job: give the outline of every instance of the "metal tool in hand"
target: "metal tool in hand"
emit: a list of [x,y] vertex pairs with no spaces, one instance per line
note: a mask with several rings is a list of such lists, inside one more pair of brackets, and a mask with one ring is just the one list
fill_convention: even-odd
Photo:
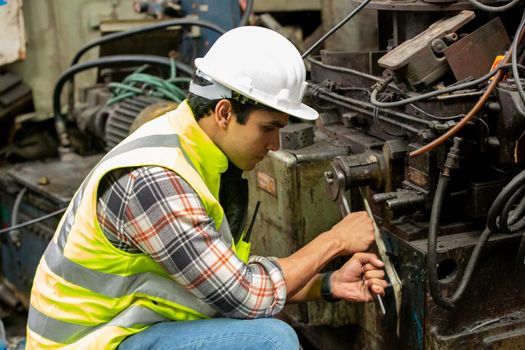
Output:
[[[360,189],[360,193],[362,197],[366,212],[373,222],[374,228],[374,230],[378,230],[377,225],[375,222],[370,206],[363,193],[361,187]],[[375,294],[377,297],[378,303],[381,309],[382,314],[384,315],[386,314],[386,310],[383,303],[381,296],[377,294]]]
[[[338,171],[339,169],[332,164],[332,171],[325,172],[325,179],[328,185],[328,189],[331,195],[333,200],[338,204],[341,210],[343,216],[349,215],[350,211],[350,204],[347,199],[345,193],[347,186],[347,182],[346,177],[343,171]],[[374,230],[378,230],[377,226],[374,219],[369,205],[360,188],[360,192],[363,199],[365,208],[369,216],[374,223]],[[382,314],[384,315],[386,314],[386,310],[381,296],[374,293],[380,307]]]

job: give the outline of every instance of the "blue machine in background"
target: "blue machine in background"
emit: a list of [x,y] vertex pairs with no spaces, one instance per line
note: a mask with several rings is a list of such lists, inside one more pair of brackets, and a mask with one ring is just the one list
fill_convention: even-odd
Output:
[[[168,18],[187,18],[196,19],[213,23],[225,30],[228,30],[238,26],[241,19],[241,8],[238,0],[210,1],[212,0],[147,0],[135,2],[134,6],[135,12],[146,13],[152,17],[163,19]],[[189,62],[193,57],[202,57],[216,40],[220,35],[216,32],[207,28],[194,27],[189,31],[187,31],[183,34],[182,41],[178,49],[183,56],[185,61]]]
[[[195,16],[199,19],[212,22],[224,29],[228,30],[238,26],[241,16],[240,6],[238,0],[225,0],[221,1],[205,0],[181,0],[182,12],[184,16]],[[188,40],[187,36],[193,33],[186,33],[181,45],[181,51],[192,50],[194,46],[196,57],[202,57],[219,37],[219,34],[209,29],[200,28],[200,37],[193,40]]]

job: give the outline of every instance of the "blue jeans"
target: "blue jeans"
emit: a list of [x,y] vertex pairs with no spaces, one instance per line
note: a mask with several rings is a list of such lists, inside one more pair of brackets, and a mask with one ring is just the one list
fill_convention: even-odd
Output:
[[193,349],[218,349],[239,350],[243,349],[272,350],[299,350],[299,343],[295,331],[286,323],[277,319],[267,318],[248,320],[218,318],[214,319],[180,322],[163,322],[156,324],[141,332],[126,338],[119,346],[118,350],[135,350],[156,349],[163,350],[182,349],[186,350]]

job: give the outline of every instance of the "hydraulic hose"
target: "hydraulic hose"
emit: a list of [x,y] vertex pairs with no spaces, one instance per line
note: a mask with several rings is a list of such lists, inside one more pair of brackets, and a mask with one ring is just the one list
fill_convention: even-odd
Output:
[[[89,50],[94,47],[128,37],[172,26],[198,26],[212,30],[220,34],[224,34],[225,30],[219,26],[213,23],[207,21],[195,19],[189,19],[186,18],[182,19],[177,19],[165,21],[121,32],[109,34],[93,41],[80,48],[74,56],[71,62],[71,67],[77,64],[82,56]],[[72,109],[74,102],[74,81],[72,80],[69,88],[68,99],[69,108]],[[251,12],[253,7],[253,0],[250,0],[245,11],[245,15],[249,16],[248,11]],[[243,21],[244,15],[241,21]]]
[[[498,232],[515,233],[523,229],[525,226],[524,222],[525,218],[523,207],[525,188],[525,170],[523,170],[510,181],[501,191],[494,201],[488,213],[487,221],[487,225],[490,230],[494,232]],[[514,210],[509,210],[515,206],[516,206]]]
[[477,9],[489,12],[495,13],[500,12],[504,12],[512,8],[520,2],[522,0],[513,0],[510,2],[504,5],[498,6],[490,6],[482,3],[476,0],[468,0],[468,1],[471,5]]
[[[443,201],[450,178],[450,166],[446,165],[444,171],[440,176],[432,205],[428,237],[427,270],[431,295],[436,304],[446,309],[452,310],[463,295],[470,280],[475,267],[479,259],[481,250],[492,233],[517,233],[525,228],[525,201],[524,197],[525,191],[525,170],[516,175],[503,189],[496,198],[488,213],[487,226],[479,237],[458,287],[451,297],[444,297],[441,293],[437,272],[437,234]],[[525,256],[525,233],[518,248],[515,260],[517,264],[523,264]],[[458,156],[456,150],[459,145],[455,137],[453,146],[447,157],[447,163],[451,163],[450,159]]]
[[429,277],[429,284],[432,297],[437,304],[442,307],[448,309],[453,309],[454,305],[451,301],[445,298],[441,294],[437,273],[437,232],[443,201],[450,178],[448,174],[441,173],[439,178],[433,201],[429,225],[428,240],[427,257],[426,261],[427,267],[427,273]]
[[[517,89],[522,102],[525,106],[525,93],[521,81],[519,74],[518,67],[518,45],[517,34],[512,43],[511,47],[511,51],[515,53],[511,58],[512,68],[512,72]],[[524,13],[521,22],[519,26],[518,33],[523,30],[525,23],[525,11]]]
[[455,137],[453,145],[448,153],[444,171],[440,176],[434,196],[429,224],[427,258],[426,265],[429,280],[430,293],[433,299],[440,307],[450,310],[454,309],[456,304],[462,297],[470,280],[475,267],[479,258],[481,250],[492,232],[488,228],[483,231],[472,253],[458,287],[450,298],[442,296],[437,273],[437,234],[443,202],[450,179],[450,170],[457,166],[457,161],[459,153],[459,149],[460,139]]
[[[89,69],[97,67],[104,67],[120,65],[135,64],[150,64],[171,67],[170,59],[164,57],[149,55],[115,55],[113,56],[108,56],[75,65],[70,67],[65,71],[61,75],[56,83],[53,95],[53,110],[55,118],[55,122],[60,141],[61,146],[67,149],[70,147],[69,140],[66,130],[65,122],[62,117],[60,99],[64,84],[76,74]],[[186,73],[191,75],[193,71],[190,67],[179,63],[179,68]]]
[[[510,234],[514,234],[524,230],[525,226],[525,170],[523,170],[512,179],[502,190],[493,203],[489,211],[487,219],[487,227],[493,232],[501,232]],[[517,265],[523,265],[525,262],[525,231],[517,251],[515,261]]]
[[79,49],[72,60],[71,65],[72,66],[78,63],[83,54],[92,48],[102,44],[114,41],[131,36],[172,26],[198,26],[212,30],[220,34],[224,34],[225,30],[217,25],[207,21],[192,19],[173,19],[175,20],[164,21],[150,25],[126,31],[106,35],[87,44]]

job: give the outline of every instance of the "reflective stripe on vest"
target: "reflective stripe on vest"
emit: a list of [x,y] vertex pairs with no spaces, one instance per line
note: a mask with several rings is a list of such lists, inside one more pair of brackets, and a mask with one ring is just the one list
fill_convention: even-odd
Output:
[[[107,323],[95,326],[84,326],[50,318],[43,314],[31,306],[28,315],[28,326],[30,330],[54,342],[64,344],[70,344],[75,342],[89,334],[103,327],[112,326],[116,326],[129,328],[134,326],[138,318],[149,324],[160,322],[168,321],[170,320],[145,307],[137,306],[133,306],[124,310],[124,311]],[[54,331],[42,334],[39,326],[44,324]]]
[[[53,348],[69,344],[87,346],[92,343],[89,339],[98,333],[107,335],[102,341],[107,347],[115,348],[123,337],[136,333],[154,322],[170,320],[190,320],[218,314],[213,308],[191,294],[181,285],[174,281],[150,258],[142,254],[137,256],[118,253],[118,249],[108,245],[104,235],[96,225],[96,191],[98,183],[104,174],[118,167],[141,166],[145,164],[165,166],[173,170],[183,165],[181,170],[189,179],[181,175],[199,195],[209,216],[215,220],[219,233],[235,250],[229,230],[229,226],[215,195],[204,188],[207,184],[182,147],[176,131],[163,134],[168,126],[166,119],[134,135],[108,153],[90,173],[74,196],[54,238],[48,247],[37,271],[38,281],[36,277],[28,318],[28,343],[39,343],[38,337],[43,337],[42,342],[48,340]],[[113,255],[120,264],[111,265],[106,259],[111,259]],[[156,161],[149,159],[148,148],[152,148]],[[175,156],[177,161],[165,161],[166,155]],[[212,185],[217,183],[216,178],[206,178]],[[88,223],[92,216],[95,225]],[[212,166],[204,169],[218,170]],[[115,270],[114,266],[125,266]],[[167,149],[166,153],[161,153],[163,148]],[[112,305],[116,306],[111,313]],[[197,163],[201,168],[203,163]],[[35,338],[30,338],[32,332]]]
[[116,156],[120,155],[138,148],[153,147],[172,147],[179,148],[189,165],[196,170],[188,156],[183,150],[178,135],[173,135],[155,135],[147,136],[134,140],[122,145],[118,145],[103,157],[91,171],[87,176],[81,185],[79,190],[76,192],[72,201],[73,207],[67,211],[65,223],[61,227],[58,239],[58,245],[60,249],[64,249],[68,234],[71,230],[74,223],[74,218],[77,211],[80,206],[84,192],[97,166],[103,162],[108,160]]

